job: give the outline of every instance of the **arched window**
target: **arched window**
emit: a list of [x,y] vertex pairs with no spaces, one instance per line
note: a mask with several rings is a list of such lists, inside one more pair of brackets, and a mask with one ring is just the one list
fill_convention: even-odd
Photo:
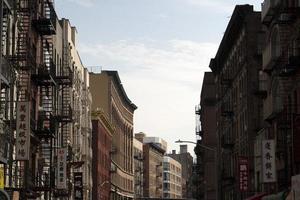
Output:
[[271,55],[273,59],[276,58],[278,58],[281,54],[280,41],[280,37],[278,29],[279,28],[275,28],[271,35]]

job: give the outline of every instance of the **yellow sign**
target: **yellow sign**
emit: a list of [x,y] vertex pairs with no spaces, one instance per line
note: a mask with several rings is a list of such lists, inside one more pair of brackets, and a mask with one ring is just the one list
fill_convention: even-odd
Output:
[[4,189],[4,168],[0,166],[0,189]]

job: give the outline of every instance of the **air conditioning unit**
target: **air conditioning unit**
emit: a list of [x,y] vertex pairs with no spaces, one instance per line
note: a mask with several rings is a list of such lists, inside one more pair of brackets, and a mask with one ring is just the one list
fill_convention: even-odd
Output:
[[117,168],[115,164],[111,163],[111,167],[110,172],[115,173],[117,170]]

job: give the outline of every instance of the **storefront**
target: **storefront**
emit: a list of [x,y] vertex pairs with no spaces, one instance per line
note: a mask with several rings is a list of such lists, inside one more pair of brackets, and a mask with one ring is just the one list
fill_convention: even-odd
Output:
[[257,194],[246,199],[244,200],[261,200],[262,198],[263,197],[267,194],[265,193],[260,193],[258,194]]

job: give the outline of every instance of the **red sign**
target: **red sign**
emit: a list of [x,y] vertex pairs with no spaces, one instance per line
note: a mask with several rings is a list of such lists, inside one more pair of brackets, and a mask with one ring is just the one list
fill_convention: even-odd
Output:
[[248,182],[249,178],[248,159],[245,157],[240,157],[239,160],[239,187],[241,192],[245,192],[248,191]]

